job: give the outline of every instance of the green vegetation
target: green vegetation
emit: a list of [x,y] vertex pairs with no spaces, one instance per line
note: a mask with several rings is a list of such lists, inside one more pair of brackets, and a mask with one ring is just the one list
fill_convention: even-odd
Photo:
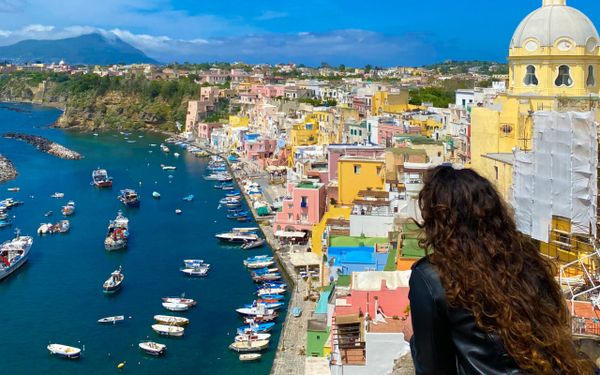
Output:
[[337,105],[337,101],[334,99],[328,99],[324,101],[314,98],[302,98],[297,101],[300,103],[305,103],[310,104],[313,106],[326,106],[333,107]]
[[389,251],[388,255],[384,269],[384,271],[395,271],[397,267],[396,266],[397,248],[393,248]]
[[415,105],[420,105],[423,103],[428,102],[433,103],[433,107],[447,108],[450,103],[454,103],[455,99],[454,91],[447,90],[443,88],[433,87],[426,87],[424,88],[414,89],[409,91],[410,99],[409,103]]
[[491,62],[487,61],[453,61],[452,60],[441,63],[424,66],[427,69],[435,70],[439,73],[444,74],[453,73],[451,74],[466,73],[470,72],[482,74],[483,75],[508,74],[508,65],[504,63]]
[[[168,81],[146,79],[142,76],[112,77],[108,76],[102,77],[96,74],[74,75],[51,73],[21,73],[0,75],[0,96],[7,99],[18,100],[34,100],[65,104],[67,109],[63,121],[65,126],[78,126],[123,128],[140,128],[149,126],[171,131],[175,130],[175,122],[184,123],[187,110],[187,100],[198,97],[200,86],[188,78]],[[43,94],[39,84],[46,82]]]
[[376,237],[362,237],[340,236],[333,236],[330,240],[330,247],[359,247],[368,246],[366,247],[374,246],[377,244],[383,244],[388,243],[388,239],[384,237],[380,238]]

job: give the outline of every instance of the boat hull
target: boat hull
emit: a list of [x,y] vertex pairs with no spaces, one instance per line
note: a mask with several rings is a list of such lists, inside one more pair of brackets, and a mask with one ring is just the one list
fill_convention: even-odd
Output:
[[0,269],[0,281],[8,277],[17,270],[25,264],[28,260],[28,252],[26,252],[24,256],[19,259],[19,260],[9,267],[4,269]]

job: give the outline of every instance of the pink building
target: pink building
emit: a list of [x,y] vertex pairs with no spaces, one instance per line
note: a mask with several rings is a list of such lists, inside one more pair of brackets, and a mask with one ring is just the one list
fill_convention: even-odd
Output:
[[201,87],[200,97],[201,101],[205,101],[213,104],[217,102],[219,95],[220,90],[218,87],[212,86],[210,87]]
[[328,145],[328,181],[338,180],[338,162],[340,158],[344,156],[363,157],[374,158],[383,155],[385,148],[380,146],[350,145],[341,144],[339,145]]
[[263,138],[259,138],[254,140],[246,140],[243,147],[243,154],[245,158],[250,160],[258,164],[262,167],[265,167],[267,164],[267,160],[273,157],[277,147],[277,140],[273,139]]
[[259,96],[270,98],[284,97],[284,86],[280,85],[253,85],[250,92]]
[[198,123],[196,127],[197,135],[198,139],[202,142],[206,143],[210,143],[212,131],[215,129],[222,128],[224,124],[216,123]]
[[393,147],[393,140],[395,136],[400,135],[407,134],[404,127],[391,123],[380,123],[378,126],[378,143],[383,146],[388,147]]
[[311,181],[303,181],[298,183],[288,183],[288,196],[283,200],[282,211],[277,213],[274,223],[274,232],[281,231],[298,231],[311,232],[313,224],[318,224],[326,209],[326,192],[325,185],[321,183],[315,183]]
[[335,310],[335,315],[347,315],[360,313],[364,314],[368,313],[371,318],[375,318],[377,310],[390,318],[394,316],[401,318],[405,317],[407,313],[407,307],[410,305],[408,297],[409,287],[388,288],[386,280],[384,278],[381,282],[381,287],[377,290],[357,290],[352,288],[350,295],[344,297],[346,303],[336,305]]
[[208,115],[208,113],[214,109],[214,103],[206,101],[197,100],[193,100],[188,102],[188,108],[186,116],[185,129],[186,132],[193,132],[197,130],[196,127],[200,120]]

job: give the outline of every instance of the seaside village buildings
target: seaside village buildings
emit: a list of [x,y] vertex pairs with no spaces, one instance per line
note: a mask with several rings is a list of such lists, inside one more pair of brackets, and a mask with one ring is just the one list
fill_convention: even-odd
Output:
[[[447,108],[435,108],[429,103],[409,104],[411,80],[388,83],[353,78],[331,81],[277,78],[259,71],[214,71],[203,78],[209,85],[230,81],[230,88],[202,87],[199,99],[189,102],[185,131],[199,143],[243,163],[250,176],[266,174],[264,193],[255,181],[249,185],[257,214],[263,217],[269,231],[289,251],[286,255],[308,285],[315,308],[301,315],[307,321],[304,349],[307,374],[383,374],[391,372],[395,359],[407,353],[410,324],[408,281],[412,264],[425,254],[418,245],[419,231],[413,220],[420,217],[417,200],[425,170],[442,163],[452,163],[458,167],[471,167],[493,181],[514,211],[519,230],[539,243],[540,251],[558,262],[562,282],[573,313],[574,332],[600,336],[598,320],[600,273],[597,253],[598,135],[600,80],[600,36],[591,20],[561,0],[543,0],[542,4],[522,21],[509,42],[509,74],[482,88],[456,91],[456,101]],[[205,121],[224,97],[237,110],[225,120]],[[405,71],[396,73],[408,78],[415,77]]]

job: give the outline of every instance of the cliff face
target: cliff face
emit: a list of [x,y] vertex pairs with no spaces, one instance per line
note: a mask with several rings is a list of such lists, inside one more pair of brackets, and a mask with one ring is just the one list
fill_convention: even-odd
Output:
[[[82,128],[91,130],[114,129],[148,129],[172,131],[176,129],[176,122],[184,122],[187,109],[187,102],[193,95],[193,87],[186,92],[166,98],[161,95],[163,91],[171,93],[160,86],[169,84],[177,90],[179,83],[134,82],[130,84],[126,79],[120,81],[110,82],[107,86],[105,81],[85,81],[95,79],[103,80],[103,78],[79,78],[61,77],[59,81],[48,79],[33,79],[29,76],[9,75],[0,77],[0,101],[27,102],[58,107],[65,111],[54,126],[65,128]],[[128,85],[155,85],[159,88],[150,87],[151,93],[138,93]]]

